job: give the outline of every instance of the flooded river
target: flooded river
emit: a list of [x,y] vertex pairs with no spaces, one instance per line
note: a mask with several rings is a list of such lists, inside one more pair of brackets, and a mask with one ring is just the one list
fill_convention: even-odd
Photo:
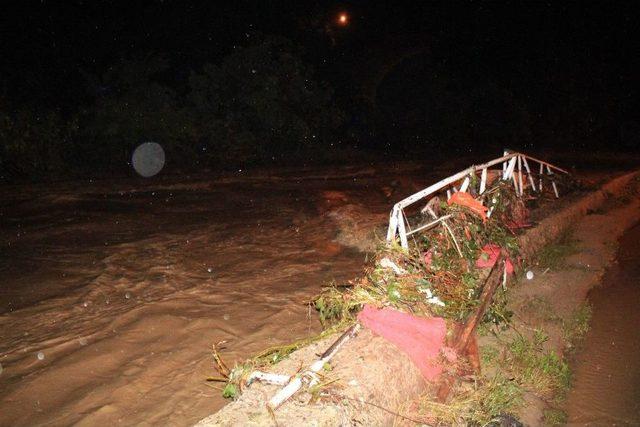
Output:
[[294,170],[247,175],[243,173],[214,179],[178,177],[147,181],[141,180],[90,181],[52,185],[4,187],[0,204],[0,425],[106,425],[110,424],[189,425],[224,405],[220,392],[208,386],[204,379],[214,374],[210,344],[227,340],[222,355],[230,365],[268,347],[319,331],[317,317],[305,303],[329,280],[346,280],[361,271],[367,233],[377,226],[384,226],[392,203],[455,170],[432,171],[404,164],[401,168],[373,167]]
[[586,339],[585,345],[576,362],[574,387],[569,396],[568,402],[569,424],[578,425],[606,426],[615,425],[640,425],[640,311],[638,307],[640,301],[640,224],[623,235],[618,255],[618,262],[609,268],[604,278],[603,286],[593,289],[589,295],[593,310],[592,325]]

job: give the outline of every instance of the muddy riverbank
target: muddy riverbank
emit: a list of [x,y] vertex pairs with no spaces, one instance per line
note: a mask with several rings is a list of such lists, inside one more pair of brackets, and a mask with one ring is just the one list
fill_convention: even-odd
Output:
[[[275,420],[286,425],[303,418],[312,420],[320,425],[380,425],[392,422],[407,423],[407,419],[420,419],[429,424],[437,417],[445,416],[455,424],[475,411],[474,405],[496,405],[494,414],[509,410],[528,425],[553,424],[558,404],[569,386],[569,369],[564,356],[579,339],[583,324],[577,324],[588,291],[598,283],[606,267],[613,257],[617,238],[640,217],[640,206],[637,199],[637,180],[630,174],[624,179],[615,180],[600,190],[562,205],[521,238],[527,258],[524,263],[533,275],[511,286],[508,308],[513,311],[513,326],[504,333],[484,334],[480,341],[482,356],[493,355],[484,366],[481,383],[495,383],[500,379],[500,385],[475,393],[471,400],[451,402],[451,407],[429,405],[430,395],[420,396],[420,386],[405,379],[419,377],[410,362],[400,353],[382,356],[390,346],[381,339],[376,343],[370,337],[356,338],[349,348],[343,350],[330,371],[330,378],[338,377],[337,395],[325,402],[310,404],[294,402],[279,409]],[[264,409],[265,397],[274,393],[275,387],[256,385],[220,412],[202,421],[199,425],[271,425],[272,417]],[[313,359],[317,349],[307,348],[293,353],[290,360],[274,367],[275,372],[284,373]],[[539,256],[538,251],[554,253],[560,252],[555,261]],[[570,230],[572,251],[565,251],[563,241]],[[370,344],[373,349],[362,347],[361,340]],[[459,388],[474,388],[468,381]],[[633,192],[632,200],[628,200],[627,190]],[[367,369],[359,365],[364,359]]]

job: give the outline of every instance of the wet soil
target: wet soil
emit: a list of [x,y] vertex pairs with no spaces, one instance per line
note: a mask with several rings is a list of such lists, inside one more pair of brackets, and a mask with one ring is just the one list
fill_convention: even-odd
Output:
[[[560,354],[571,354],[575,349],[567,339],[566,324],[570,326],[577,312],[587,299],[590,291],[600,286],[605,275],[616,258],[620,239],[640,221],[640,202],[637,179],[622,182],[617,179],[604,186],[605,191],[590,194],[556,215],[550,216],[528,232],[534,235],[525,241],[546,244],[538,237],[551,237],[546,242],[551,243],[567,231],[571,232],[570,240],[576,251],[570,255],[563,257],[555,267],[547,266],[533,254],[528,261],[528,268],[533,274],[531,279],[524,279],[510,290],[508,308],[514,313],[512,329],[506,332],[514,336],[516,332],[532,338],[536,330],[542,330],[549,337],[543,344],[544,350]],[[557,396],[547,391],[529,390],[523,396],[525,404],[516,414],[525,426],[548,425],[545,410],[558,408]],[[501,343],[494,336],[488,335],[480,338],[480,344],[500,347]],[[601,395],[593,393],[591,397],[597,400]],[[583,211],[584,216],[575,214],[576,210]]]
[[396,167],[372,166],[337,169],[293,170],[213,178],[176,177],[153,181],[135,180],[97,181],[0,188],[0,350],[0,425],[104,425],[108,424],[189,425],[225,405],[219,390],[211,389],[203,379],[214,374],[210,344],[226,340],[223,355],[230,365],[267,347],[310,335],[321,328],[306,302],[328,281],[349,279],[361,271],[367,246],[373,243],[370,231],[385,226],[391,204],[455,170],[431,170],[406,164]]
[[624,235],[621,240],[616,263],[611,266],[605,274],[602,286],[593,289],[589,294],[589,300],[593,308],[591,329],[587,335],[584,346],[575,363],[575,382],[567,403],[570,424],[581,425],[640,425],[640,312],[638,308],[640,295],[640,225],[636,225]]

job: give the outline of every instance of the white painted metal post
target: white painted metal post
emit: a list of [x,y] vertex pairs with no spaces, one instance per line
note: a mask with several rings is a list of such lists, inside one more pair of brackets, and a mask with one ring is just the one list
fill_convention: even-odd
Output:
[[487,168],[483,168],[482,171],[481,176],[481,180],[479,194],[483,194],[486,189],[487,173]]
[[515,168],[516,160],[514,156],[511,160],[510,160],[502,179],[506,180],[510,179],[512,175]]
[[541,162],[540,164],[539,173],[539,191],[542,192],[543,188],[543,180],[544,166]]
[[[556,183],[555,182],[553,179],[551,179],[552,185],[556,198],[559,198],[559,194]],[[553,173],[550,168],[549,165],[546,166],[547,170],[547,174],[549,175],[553,175]]]
[[463,182],[461,186],[459,191],[462,192],[466,192],[470,183],[470,180],[468,176]]
[[514,187],[515,193],[518,197],[519,195],[519,186],[517,182],[517,178],[515,173],[513,173],[511,177],[512,182]]
[[387,241],[391,241],[395,239],[397,232],[398,225],[397,220],[397,212],[399,208],[400,207],[396,204],[393,208],[390,215],[389,225],[387,233]]
[[405,226],[404,217],[402,209],[398,209],[398,219],[397,217],[398,224],[398,233],[400,236],[401,245],[404,249],[408,249],[408,243]]
[[[505,160],[502,164],[502,173],[503,179],[505,179],[504,177],[507,171],[507,163]],[[506,149],[504,149],[503,152],[503,157],[507,156],[509,153],[510,152]]]
[[528,175],[528,179],[532,188],[532,189],[535,193],[536,190],[536,188],[532,175],[531,170],[527,161],[526,157],[523,156],[522,159],[523,162]]
[[449,214],[439,218],[435,217],[436,219],[433,221],[429,223],[416,228],[408,233],[407,232],[407,236],[414,234],[420,231],[428,229],[451,217],[452,215],[453,214]]

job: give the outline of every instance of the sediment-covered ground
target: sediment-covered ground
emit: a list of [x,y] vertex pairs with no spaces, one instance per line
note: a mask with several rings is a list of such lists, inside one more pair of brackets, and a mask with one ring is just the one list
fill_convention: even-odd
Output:
[[[483,373],[474,381],[473,377],[465,378],[458,387],[462,395],[446,405],[432,405],[429,391],[420,396],[424,386],[415,380],[421,377],[404,354],[388,343],[366,331],[338,355],[330,370],[322,378],[329,385],[320,402],[308,404],[309,396],[298,397],[272,415],[264,409],[265,403],[279,387],[255,385],[238,400],[220,412],[202,421],[200,425],[271,425],[274,419],[284,425],[295,424],[296,420],[305,420],[316,425],[385,425],[392,422],[410,426],[416,419],[431,425],[437,418],[457,425],[487,410],[489,416],[510,412],[529,425],[555,424],[563,419],[563,398],[569,388],[571,375],[567,360],[579,344],[588,326],[588,307],[584,304],[588,291],[598,284],[615,253],[617,239],[640,219],[640,213],[637,195],[637,178],[628,176],[605,187],[606,191],[598,191],[561,203],[562,208],[548,214],[540,224],[522,237],[527,255],[525,262],[529,275],[523,275],[520,283],[510,285],[509,307],[513,312],[513,319],[507,331],[495,331],[497,335],[482,332],[480,342],[483,359]],[[309,363],[335,336],[293,353],[289,359],[273,368],[277,373],[290,373]],[[593,407],[599,404],[591,396]]]

